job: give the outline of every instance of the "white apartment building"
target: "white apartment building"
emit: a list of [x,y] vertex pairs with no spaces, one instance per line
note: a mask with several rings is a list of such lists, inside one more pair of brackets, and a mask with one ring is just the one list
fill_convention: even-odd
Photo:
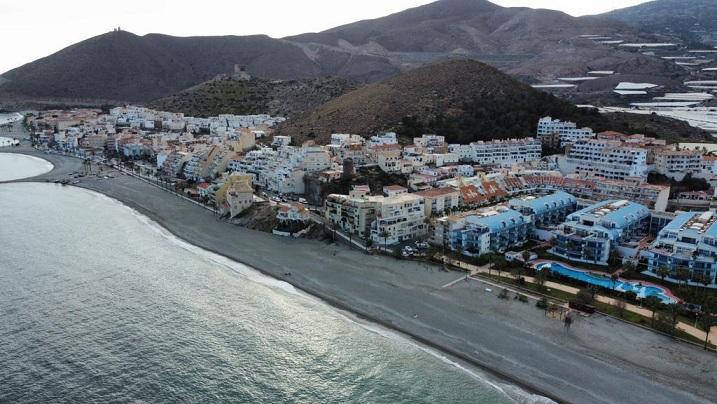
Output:
[[364,143],[364,139],[360,135],[344,134],[331,134],[330,144],[335,145],[340,145],[351,144],[355,143],[362,144]]
[[320,146],[313,146],[311,147],[306,147],[295,150],[299,155],[301,161],[299,165],[301,169],[307,172],[312,172],[325,170],[331,167],[331,155]]
[[452,211],[460,206],[460,192],[457,188],[446,187],[444,188],[435,188],[415,193],[425,199],[425,215],[429,217],[438,214],[443,214]]
[[284,146],[275,151],[269,148],[251,151],[242,159],[234,159],[227,162],[227,167],[234,172],[250,173],[255,175],[255,184],[268,190],[284,194],[304,194],[304,174],[325,170],[331,167],[331,155],[321,147],[317,146],[304,147]]
[[452,153],[440,153],[436,154],[432,154],[434,163],[437,167],[441,167],[447,165],[452,165],[456,164],[460,161],[459,155]]
[[372,152],[376,157],[377,164],[382,171],[389,173],[400,173],[402,170],[402,153],[400,145],[386,144],[373,147]]
[[650,168],[647,162],[648,156],[648,150],[638,145],[630,145],[619,140],[597,139],[583,139],[570,144],[566,149],[565,163],[560,167],[563,174],[574,173],[584,177],[594,177],[618,180],[624,180],[628,178],[646,178]]
[[365,239],[370,239],[377,245],[389,245],[417,238],[426,234],[428,226],[425,222],[425,215],[424,198],[415,194],[402,193],[389,196],[369,196],[366,189],[362,191],[357,188],[348,195],[331,194],[327,198],[324,214],[327,220],[338,229]]
[[450,144],[448,147],[449,152],[454,154],[458,156],[461,162],[474,162],[475,154],[471,145],[469,144]]
[[435,148],[446,147],[445,137],[433,134],[425,134],[420,137],[414,137],[414,145],[423,148],[427,149],[430,151]]
[[371,238],[374,243],[379,244],[396,244],[401,242],[413,240],[427,234],[428,225],[425,221],[425,202],[423,197],[415,194],[400,194],[390,197],[372,197],[377,204],[376,217],[375,221],[371,224]]
[[398,144],[397,135],[393,132],[387,132],[387,133],[375,135],[369,139],[369,145],[374,146],[390,144]]
[[475,142],[468,145],[469,149],[464,145],[452,145],[448,148],[454,154],[458,156],[460,160],[472,162],[482,165],[497,165],[505,167],[509,167],[518,163],[525,163],[531,161],[541,159],[542,145],[537,139],[531,138],[519,139],[495,140],[486,142],[482,141]]
[[698,174],[702,172],[702,152],[695,150],[665,150],[655,153],[654,164],[655,162],[655,171],[675,180],[680,181],[688,174]]
[[590,138],[594,137],[595,135],[592,129],[587,127],[581,128],[577,128],[577,126],[574,122],[555,120],[549,116],[541,118],[538,122],[537,135],[539,139],[543,137],[555,134],[559,134],[560,138],[560,146],[563,147],[578,140]]

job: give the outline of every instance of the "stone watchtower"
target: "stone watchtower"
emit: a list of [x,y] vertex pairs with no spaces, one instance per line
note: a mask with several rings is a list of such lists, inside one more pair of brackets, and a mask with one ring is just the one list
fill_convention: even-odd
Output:
[[233,75],[232,76],[234,79],[243,80],[247,81],[251,79],[251,75],[248,73],[246,65],[235,64],[234,67]]

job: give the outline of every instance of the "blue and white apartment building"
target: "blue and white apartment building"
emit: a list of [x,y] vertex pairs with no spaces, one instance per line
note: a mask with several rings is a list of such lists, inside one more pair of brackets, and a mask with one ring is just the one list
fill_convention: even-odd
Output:
[[446,247],[454,251],[460,251],[464,254],[476,256],[494,252],[505,252],[510,248],[524,244],[528,239],[531,227],[531,218],[516,211],[503,206],[484,210],[462,217],[448,217],[439,219],[436,229],[436,240],[442,240],[446,243]]
[[650,212],[648,208],[642,205],[625,200],[609,200],[594,204],[568,215],[566,220],[554,233],[554,245],[550,252],[556,255],[571,261],[603,265],[607,265],[611,251],[619,245],[635,238],[644,235],[650,216]]
[[688,270],[691,280],[698,281],[702,276],[706,276],[713,287],[717,283],[715,279],[717,272],[717,216],[716,212],[689,212],[681,213],[658,233],[657,237],[648,249],[643,250],[640,255],[647,260],[647,272],[654,276],[658,276],[658,269],[665,268],[670,272],[669,278],[675,279],[678,268],[684,268]]
[[509,200],[509,208],[517,211],[526,216],[530,216],[532,225],[536,227],[546,227],[558,225],[564,221],[569,214],[577,210],[577,199],[573,196],[563,191],[558,191],[554,193],[542,196],[526,196]]

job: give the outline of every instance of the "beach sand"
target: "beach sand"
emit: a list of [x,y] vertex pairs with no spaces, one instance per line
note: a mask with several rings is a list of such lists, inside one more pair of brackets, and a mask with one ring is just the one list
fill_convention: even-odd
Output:
[[[99,192],[119,200],[155,221],[184,240],[251,266],[267,274],[283,280],[340,308],[399,331],[425,344],[441,350],[465,362],[488,370],[528,390],[563,402],[596,403],[638,402],[661,403],[711,402],[717,380],[717,356],[653,332],[600,315],[579,319],[567,333],[560,322],[545,317],[542,310],[515,300],[505,301],[496,297],[498,289],[478,281],[456,282],[451,287],[441,288],[463,275],[440,271],[437,267],[423,263],[369,255],[348,248],[310,240],[284,238],[246,229],[218,220],[212,213],[134,178],[116,174],[114,179],[85,178],[79,186]],[[56,168],[53,172],[32,180],[58,179],[80,167],[80,160],[28,151],[52,162]]]

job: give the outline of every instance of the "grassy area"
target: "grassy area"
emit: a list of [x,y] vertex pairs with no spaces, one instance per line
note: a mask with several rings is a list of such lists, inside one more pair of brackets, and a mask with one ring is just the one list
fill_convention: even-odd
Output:
[[[546,287],[542,288],[538,285],[531,283],[517,284],[515,280],[506,276],[500,276],[496,273],[490,274],[480,273],[475,276],[478,277],[496,281],[529,291],[541,294],[561,300],[566,301],[575,296],[565,291],[548,288]],[[504,271],[502,274],[506,274]]]

